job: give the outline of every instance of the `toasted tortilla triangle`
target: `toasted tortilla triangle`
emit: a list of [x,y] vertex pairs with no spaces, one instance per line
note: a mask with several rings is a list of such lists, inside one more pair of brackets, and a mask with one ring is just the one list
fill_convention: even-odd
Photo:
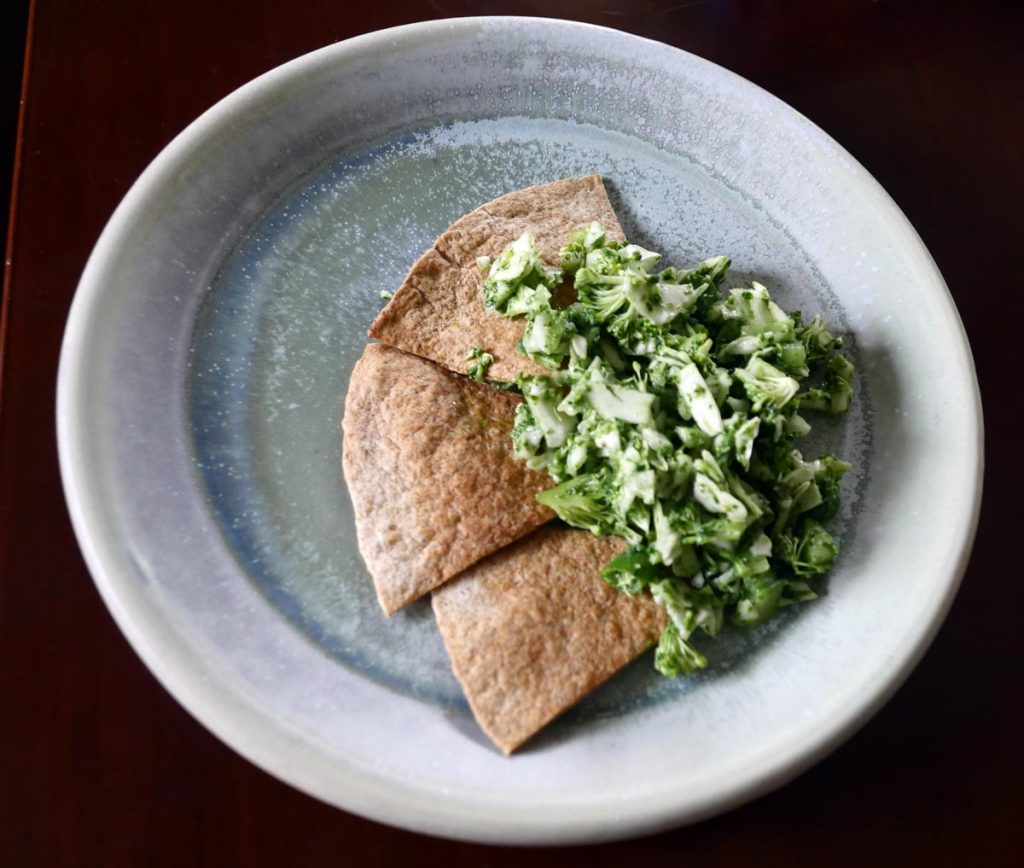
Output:
[[603,224],[609,237],[625,240],[600,177],[589,176],[528,187],[491,201],[460,218],[441,235],[432,247],[415,263],[399,289],[370,326],[370,337],[464,374],[467,370],[466,353],[476,346],[495,356],[487,374],[491,379],[510,381],[519,373],[543,374],[546,370],[519,354],[516,347],[524,332],[524,319],[509,319],[484,308],[480,289],[485,276],[475,264],[479,255],[495,257],[524,232],[531,231],[542,258],[550,265],[558,264],[558,252],[573,231],[595,220]]
[[531,470],[513,455],[510,431],[519,397],[484,384],[469,381],[420,358],[380,345],[368,345],[353,371],[345,404],[343,468],[354,507],[359,549],[374,580],[380,605],[389,615],[492,552],[516,540],[552,518],[554,514],[534,501],[535,494],[551,485],[547,474]]
[[600,577],[600,569],[626,546],[621,539],[596,537],[587,532],[548,525],[481,561],[433,593],[433,609],[455,672],[480,726],[505,753],[509,753],[656,642],[665,625],[665,614],[647,594],[631,597],[610,588]]

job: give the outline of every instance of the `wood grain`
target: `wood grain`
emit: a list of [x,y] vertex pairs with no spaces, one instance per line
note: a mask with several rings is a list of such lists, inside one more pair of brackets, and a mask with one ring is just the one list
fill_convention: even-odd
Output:
[[[1024,725],[1018,616],[1019,556],[1014,545],[1024,489],[1016,420],[1020,377],[1015,374],[1022,316],[1024,197],[1024,21],[1017,3],[901,0],[818,2],[447,2],[383,0],[353,8],[324,0],[293,4],[256,0],[73,3],[53,0],[35,6],[5,296],[7,313],[0,420],[0,864],[14,866],[312,865],[336,860],[349,865],[590,866],[683,859],[700,866],[918,864],[1020,864]],[[524,851],[452,843],[396,831],[327,807],[268,777],[223,746],[177,706],[138,661],[107,615],[82,563],[63,505],[54,444],[54,383],[62,329],[78,276],[105,221],[132,181],[177,131],[233,88],[300,53],[373,29],[434,17],[495,11],[577,17],[667,41],[724,65],[777,94],[832,134],[879,179],[919,230],[950,285],[972,342],[986,405],[988,469],[980,532],[962,591],[933,647],[898,695],[845,746],[781,791],[696,827],[598,849]]]

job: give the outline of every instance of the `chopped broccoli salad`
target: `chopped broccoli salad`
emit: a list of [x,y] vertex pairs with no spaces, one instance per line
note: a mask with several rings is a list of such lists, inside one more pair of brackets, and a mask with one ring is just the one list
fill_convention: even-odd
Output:
[[[667,676],[692,673],[708,664],[691,639],[697,630],[716,637],[726,621],[745,626],[762,625],[784,606],[815,598],[817,581],[831,566],[839,549],[824,525],[837,513],[841,477],[850,465],[827,453],[808,461],[795,444],[812,429],[804,413],[845,414],[851,400],[853,367],[822,319],[783,311],[756,281],[748,288],[721,290],[731,260],[720,255],[689,269],[659,268],[661,255],[636,245],[607,239],[602,225],[591,223],[561,249],[561,268],[546,267],[527,232],[495,259],[477,262],[488,273],[482,289],[485,306],[508,317],[526,317],[519,351],[551,372],[540,376],[520,374],[517,383],[522,395],[512,434],[516,454],[534,468],[546,470],[555,484],[536,498],[569,524],[598,534],[623,536],[629,547],[602,570],[606,582],[629,595],[648,590],[669,617],[655,653],[656,670]],[[572,280],[578,300],[564,309],[552,305],[552,290],[563,280]],[[472,376],[482,380],[491,356],[474,347]]]

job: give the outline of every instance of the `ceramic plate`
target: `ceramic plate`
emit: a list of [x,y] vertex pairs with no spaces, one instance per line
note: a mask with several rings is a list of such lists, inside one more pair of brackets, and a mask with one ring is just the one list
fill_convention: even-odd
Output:
[[[609,839],[697,820],[780,784],[839,744],[890,695],[925,649],[951,601],[974,533],[981,477],[980,409],[969,347],[943,280],[913,229],[877,183],[829,137],[784,104],[733,74],[681,51],[607,29],[550,20],[466,19],[413,25],[360,37],[305,56],[253,81],[200,117],[153,162],[112,217],[83,275],[67,329],[59,382],[59,440],[68,503],[83,550],[104,599],[142,659],[187,709],[235,749],[275,775],[337,806],[395,825],[458,838],[525,843]],[[836,530],[843,550],[823,598],[758,631],[734,633],[707,648],[713,665],[697,678],[668,681],[653,674],[649,656],[637,662],[509,760],[478,732],[454,679],[426,602],[385,620],[356,547],[351,507],[340,471],[340,418],[349,374],[364,345],[367,325],[416,257],[459,215],[500,194],[529,184],[589,173],[604,175],[627,235],[682,266],[723,251],[734,259],[733,281],[761,280],[786,307],[821,312],[846,335],[859,373],[850,417],[817,427],[817,444],[853,461]]]

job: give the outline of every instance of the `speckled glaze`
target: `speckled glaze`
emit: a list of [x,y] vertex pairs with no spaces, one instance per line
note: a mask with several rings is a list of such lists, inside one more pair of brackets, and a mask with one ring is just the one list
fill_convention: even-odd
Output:
[[[469,19],[409,26],[351,40],[298,59],[242,88],[191,125],[147,170],[111,220],[83,276],[68,327],[60,375],[58,417],[62,465],[71,513],[97,585],[128,638],[160,679],[195,716],[244,755],[291,783],[340,806],[394,824],[452,837],[525,843],[608,839],[696,820],[783,782],[840,742],[886,699],[925,649],[953,597],[973,535],[981,478],[980,406],[969,350],[946,287],[915,233],[878,185],[834,142],[784,104],[726,71],[677,50],[599,27],[531,19]],[[721,251],[733,256],[733,281],[761,280],[787,308],[819,312],[848,334],[859,376],[853,411],[843,423],[819,422],[806,452],[828,448],[853,461],[836,530],[844,548],[824,598],[757,631],[735,633],[706,648],[714,666],[697,678],[667,682],[640,660],[509,761],[479,735],[453,678],[427,604],[384,619],[356,549],[350,504],[340,473],[340,415],[349,373],[365,342],[365,327],[416,256],[454,219],[487,199],[532,183],[591,172],[604,175],[627,234],[681,266]]]

